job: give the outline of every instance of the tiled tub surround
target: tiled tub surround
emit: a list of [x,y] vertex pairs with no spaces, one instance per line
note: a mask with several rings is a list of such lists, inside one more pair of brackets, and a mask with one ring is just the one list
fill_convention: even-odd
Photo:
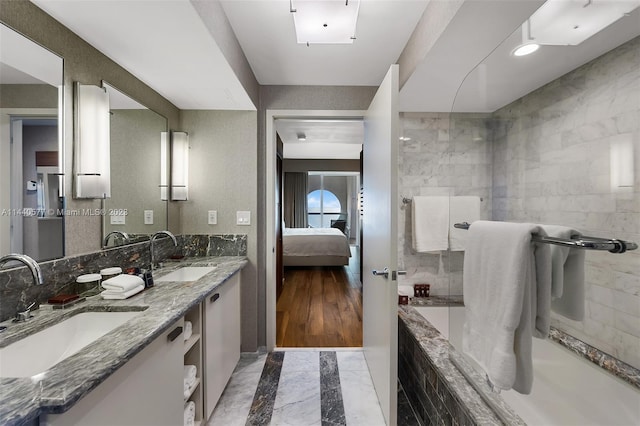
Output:
[[[423,298],[414,298],[411,302],[411,306],[404,306],[399,309],[399,376],[412,405],[421,416],[425,424],[437,424],[448,421],[449,417],[461,424],[466,424],[466,420],[456,420],[456,410],[465,410],[473,413],[478,408],[475,404],[465,407],[456,407],[457,401],[447,400],[448,396],[447,392],[458,392],[465,383],[456,381],[457,374],[452,374],[448,369],[452,365],[450,358],[454,358],[461,368],[454,367],[454,373],[459,373],[461,369],[467,374],[475,389],[481,391],[487,408],[492,407],[504,424],[511,424],[519,419],[501,396],[492,392],[483,376],[479,373],[452,347],[444,336],[412,306],[422,309],[437,306],[446,306],[440,302],[434,303],[424,303]],[[610,374],[619,378],[640,390],[640,371],[629,365],[606,354],[599,350],[552,327],[549,339],[557,343],[588,361],[598,365]],[[427,381],[423,386],[421,376],[417,371],[423,371]],[[439,370],[439,365],[445,365],[445,372]],[[461,306],[461,303],[454,302],[449,306]],[[413,353],[414,359],[408,358]],[[451,319],[443,321],[447,324]],[[439,320],[436,314],[434,320]],[[454,382],[448,382],[452,377]]]
[[[503,422],[474,389],[451,361],[448,355],[455,350],[445,338],[422,316],[412,306],[400,306],[398,310],[398,373],[400,382],[414,410],[424,425],[500,425],[504,423],[511,425],[524,425],[525,423],[498,397],[492,401],[505,413]],[[478,380],[483,379],[476,374]]]
[[[90,253],[40,263],[45,281],[44,285],[34,285],[29,270],[20,263],[18,268],[0,270],[0,322],[14,317],[18,311],[25,308],[34,301],[44,303],[54,295],[80,292],[87,289],[79,288],[74,281],[79,275],[98,272],[105,267],[118,266],[125,268],[134,267],[149,268],[149,241],[145,241]],[[180,254],[189,257],[212,256],[247,256],[247,235],[242,234],[228,235],[177,235],[178,247],[174,247],[169,238],[161,238],[155,241],[154,248],[156,259],[166,259],[173,254]]]
[[244,257],[206,257],[189,259],[177,264],[172,264],[156,271],[155,275],[159,277],[183,266],[216,266],[217,268],[197,281],[188,284],[173,282],[157,282],[155,286],[129,299],[120,301],[103,300],[98,296],[92,297],[68,310],[40,310],[29,322],[18,324],[9,324],[7,330],[0,335],[0,348],[37,331],[64,317],[86,310],[126,310],[146,308],[133,321],[129,321],[50,369],[41,381],[34,383],[31,378],[0,378],[0,425],[18,425],[27,424],[37,418],[42,412],[61,413],[68,409],[81,398],[92,390],[178,320],[190,309],[226,282],[228,278],[245,266],[247,262]]

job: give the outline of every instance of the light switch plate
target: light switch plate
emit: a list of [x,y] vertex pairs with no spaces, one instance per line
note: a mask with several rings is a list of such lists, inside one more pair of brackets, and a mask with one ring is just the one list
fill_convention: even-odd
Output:
[[154,221],[154,211],[152,210],[144,210],[144,224],[147,225],[152,225]]
[[249,225],[251,224],[250,215],[250,211],[238,211],[236,212],[237,220],[237,225]]
[[217,211],[215,210],[209,210],[208,213],[208,224],[211,225],[216,225],[217,223]]
[[125,215],[111,215],[110,218],[110,224],[113,225],[125,225]]

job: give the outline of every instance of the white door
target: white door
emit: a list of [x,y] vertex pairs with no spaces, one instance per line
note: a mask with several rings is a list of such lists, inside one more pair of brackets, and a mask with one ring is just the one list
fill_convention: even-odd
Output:
[[[398,65],[392,65],[369,107],[364,119],[365,133],[363,171],[363,340],[364,351],[368,366],[387,425],[396,425],[397,401],[397,282],[394,277],[397,266],[397,175],[398,118],[398,96],[399,90]],[[383,273],[386,267],[389,275]],[[381,275],[373,275],[376,270]]]

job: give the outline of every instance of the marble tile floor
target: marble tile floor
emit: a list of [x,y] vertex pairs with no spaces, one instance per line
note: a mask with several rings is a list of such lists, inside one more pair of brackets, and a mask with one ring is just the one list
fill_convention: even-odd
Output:
[[[346,350],[307,349],[278,351],[267,354],[243,354],[215,410],[208,422],[208,426],[335,426],[339,425],[354,426],[384,426],[384,420],[363,355],[362,350]],[[399,426],[420,426],[404,397],[399,392]]]

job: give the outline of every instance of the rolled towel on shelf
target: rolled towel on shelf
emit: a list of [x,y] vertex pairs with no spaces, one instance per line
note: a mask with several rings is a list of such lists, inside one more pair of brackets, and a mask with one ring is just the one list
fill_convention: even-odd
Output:
[[194,384],[196,383],[197,369],[195,365],[185,365],[183,369],[184,385],[184,397],[187,398],[190,396],[190,391]]
[[196,410],[195,402],[191,401],[190,401],[185,404],[184,411],[184,425],[186,426],[190,426],[194,425],[195,421],[195,408]]
[[184,341],[186,341],[192,336],[193,332],[193,327],[191,322],[189,321],[185,321],[184,324],[184,333],[183,331],[184,337]]
[[144,281],[140,277],[133,275],[126,274],[122,274],[106,280],[101,283],[101,286],[106,290],[116,292],[127,292],[141,285],[145,286],[144,285]]
[[137,294],[145,289],[145,285],[139,285],[139,286],[125,292],[120,291],[106,290],[100,293],[100,294],[103,299],[114,300],[123,300],[128,298],[136,294]]
[[[576,321],[584,320],[585,310],[585,250],[555,245],[551,245],[552,279],[552,298],[551,307],[554,312]],[[580,232],[572,228],[554,225],[540,225],[550,237],[569,239],[583,236]]]

